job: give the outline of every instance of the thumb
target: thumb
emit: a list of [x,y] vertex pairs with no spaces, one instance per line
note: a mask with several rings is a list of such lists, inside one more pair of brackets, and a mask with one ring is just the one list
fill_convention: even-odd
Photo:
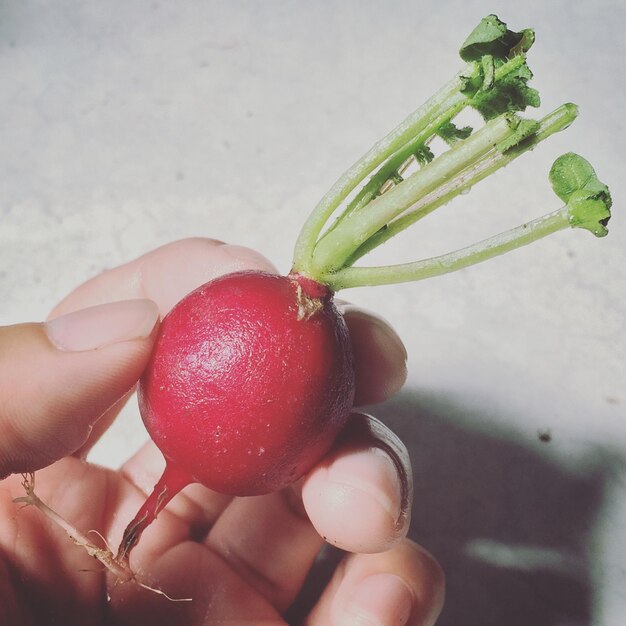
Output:
[[104,412],[123,397],[137,381],[146,365],[151,352],[158,316],[158,308],[152,300],[138,299],[102,304],[70,313],[41,324],[22,324],[0,328],[0,478],[12,473],[37,470],[75,451],[85,442],[93,425]]

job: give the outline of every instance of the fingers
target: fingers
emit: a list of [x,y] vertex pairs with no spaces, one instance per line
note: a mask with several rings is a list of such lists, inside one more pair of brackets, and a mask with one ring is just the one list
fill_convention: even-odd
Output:
[[299,495],[291,489],[263,496],[235,499],[226,509],[208,535],[205,544],[224,559],[250,586],[265,597],[281,612],[287,609],[299,591],[311,565],[323,542],[310,523],[301,505]]
[[355,380],[356,384],[355,405],[359,406],[381,402],[396,393],[404,384],[407,374],[406,362],[407,358],[406,350],[402,342],[391,326],[381,318],[355,306],[342,303],[339,308],[343,313],[350,332],[355,360]]
[[282,611],[294,600],[324,540],[348,550],[371,552],[388,549],[404,537],[408,528],[411,499],[410,467],[405,449],[383,425],[368,416],[355,414],[331,454],[305,479],[302,496],[296,487],[265,496],[234,499],[225,509],[208,534],[205,544],[220,555],[244,580]]
[[319,534],[332,544],[350,552],[376,552],[386,550],[407,534],[412,502],[412,473],[408,452],[400,440],[383,424],[371,416],[354,413],[330,453],[309,474],[304,481],[302,493],[303,502],[309,518]]
[[107,409],[117,402],[135,383],[146,365],[153,342],[158,316],[156,305],[148,299],[135,299],[88,308],[52,320],[45,324],[25,324],[0,328],[0,477],[15,472],[33,471],[73,452],[85,442],[92,427]]
[[375,554],[353,554],[348,556],[336,571],[317,604],[305,622],[307,626],[341,626],[345,624],[376,624],[382,626],[433,626],[443,606],[444,594],[444,578],[441,568],[431,555],[410,541],[404,540],[389,551]]

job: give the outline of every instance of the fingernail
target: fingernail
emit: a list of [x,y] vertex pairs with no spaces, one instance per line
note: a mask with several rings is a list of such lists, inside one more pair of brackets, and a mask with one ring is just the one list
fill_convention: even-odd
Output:
[[364,320],[370,324],[370,328],[373,335],[372,340],[384,345],[392,354],[398,354],[405,362],[408,358],[407,350],[402,340],[390,323],[378,314],[362,307],[357,307],[351,304],[344,304],[343,309],[345,314]]
[[360,491],[371,498],[396,520],[400,517],[402,502],[402,487],[398,475],[397,468],[387,453],[378,447],[370,447],[345,454],[336,459],[329,467],[328,479],[333,482],[341,484]]
[[394,351],[398,353],[405,362],[408,360],[408,352],[402,340],[395,330],[391,326],[391,325],[382,318],[374,314],[369,313],[370,318],[373,322],[373,327],[378,335],[377,339],[386,345],[390,351]]
[[369,576],[359,583],[345,607],[346,623],[353,623],[365,626],[402,626],[407,624],[413,608],[414,598],[412,591],[401,577],[391,574],[384,573]]
[[151,299],[134,299],[107,303],[76,311],[50,320],[44,324],[45,332],[52,343],[59,349],[65,351],[84,351],[93,350],[117,343],[144,338],[150,335],[157,321],[159,314],[157,306]]

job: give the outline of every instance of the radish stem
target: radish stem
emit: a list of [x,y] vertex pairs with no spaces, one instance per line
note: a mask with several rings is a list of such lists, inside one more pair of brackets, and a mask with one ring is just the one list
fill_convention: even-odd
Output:
[[335,211],[355,188],[386,159],[399,149],[417,133],[429,124],[430,120],[439,117],[446,108],[456,107],[457,101],[468,99],[460,93],[463,85],[462,76],[475,75],[474,64],[469,64],[437,93],[376,144],[341,176],[323,197],[306,221],[296,242],[293,271],[297,273],[307,273],[305,269],[312,254],[317,238],[325,225]]
[[[360,207],[373,196],[413,150],[429,136],[434,136],[438,128],[442,128],[463,109],[469,106],[481,107],[487,91],[496,95],[495,110],[510,111],[520,110],[531,102],[526,102],[521,106],[515,102],[509,102],[510,93],[503,100],[498,91],[497,86],[499,82],[505,83],[513,78],[524,84],[532,76],[525,66],[526,60],[525,53],[529,46],[520,45],[520,39],[514,33],[516,43],[513,49],[507,51],[511,58],[503,57],[491,76],[486,76],[483,62],[473,60],[466,64],[460,72],[424,104],[415,111],[375,145],[339,178],[314,209],[302,228],[294,250],[293,272],[315,277],[310,264],[316,244],[324,227],[338,208],[355,189],[386,160],[391,159],[378,180],[343,212],[338,219],[353,212],[355,203]],[[372,187],[379,187],[372,195]]]
[[136,545],[145,529],[152,523],[171,499],[193,480],[187,473],[168,463],[165,470],[151,493],[126,528],[116,556],[116,561],[129,568],[129,555],[132,548]]
[[577,106],[571,104],[566,103],[539,121],[537,131],[524,142],[512,149],[502,152],[495,149],[485,155],[469,167],[444,182],[437,190],[419,199],[413,206],[409,212],[389,222],[360,246],[346,262],[344,266],[352,266],[354,262],[438,208],[446,204],[458,195],[465,193],[478,183],[534,147],[549,136],[566,128],[574,121],[578,114]]
[[[397,183],[396,176],[411,157],[416,158],[420,162],[420,154],[431,139],[448,127],[453,119],[464,109],[471,105],[471,100],[466,96],[462,98],[451,99],[443,112],[435,118],[399,150],[389,158],[371,178],[343,213],[337,219],[337,223],[354,212],[362,208],[378,195],[384,191],[386,184]],[[497,69],[494,75],[494,82],[502,79],[525,63],[525,56],[519,54]],[[471,127],[460,130],[460,136],[467,138],[472,131]],[[330,230],[335,226],[331,226]]]
[[327,234],[320,239],[314,250],[311,267],[315,275],[321,276],[340,269],[355,250],[388,223],[414,204],[418,200],[438,188],[447,181],[486,156],[500,143],[515,133],[520,123],[520,118],[509,113],[489,122],[481,129],[433,161],[400,184],[373,200],[358,212],[348,217]]
[[481,262],[528,244],[571,225],[568,207],[564,207],[549,214],[459,250],[415,262],[379,267],[355,268],[346,268],[334,274],[322,277],[324,281],[335,290],[360,286],[371,286],[420,280],[452,272]]
[[[480,92],[483,77],[480,63],[470,62],[450,81],[423,105],[410,115],[387,135],[376,143],[368,152],[343,174],[325,195],[315,208],[303,226],[295,246],[293,271],[297,273],[310,274],[309,263],[321,231],[344,200],[373,172],[388,158],[397,155],[389,165],[390,170],[398,167],[405,158],[403,148],[410,144],[419,143],[421,134],[432,125],[429,135],[433,135],[437,127],[441,127],[467,106],[472,106],[474,99]],[[525,55],[517,51],[513,57],[507,60],[498,67],[494,74],[494,81],[502,81],[525,65]]]
[[599,238],[606,235],[612,201],[608,188],[597,177],[592,167],[585,159],[573,153],[566,153],[556,160],[550,171],[550,181],[557,196],[567,203],[564,207],[512,229],[456,251],[415,262],[388,266],[361,268],[349,267],[322,277],[323,282],[335,290],[357,286],[378,285],[420,280],[455,271],[478,263],[523,246],[568,227],[587,229]]

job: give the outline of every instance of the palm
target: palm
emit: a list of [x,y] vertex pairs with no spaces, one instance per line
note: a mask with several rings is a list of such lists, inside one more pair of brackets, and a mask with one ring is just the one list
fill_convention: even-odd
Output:
[[[0,534],[3,554],[13,553],[12,559],[5,558],[1,564],[8,574],[4,579],[2,593],[6,600],[4,606],[16,607],[10,623],[89,624],[183,623],[188,624],[205,623],[209,606],[212,619],[260,623],[284,624],[278,613],[290,599],[288,590],[277,588],[259,574],[245,569],[245,563],[240,563],[241,572],[208,545],[202,543],[202,530],[176,514],[165,512],[155,524],[156,532],[146,535],[146,544],[136,549],[138,580],[165,591],[174,598],[192,597],[191,602],[173,602],[132,582],[120,584],[102,570],[98,563],[81,548],[70,543],[65,533],[34,509],[17,510],[12,498],[23,494],[19,478],[14,477],[2,483],[0,515],[11,527]],[[125,519],[124,514],[138,508],[143,496],[122,474],[87,464],[76,459],[66,459],[37,474],[37,492],[51,507],[59,510],[80,529],[96,529],[112,537],[119,536]]]

